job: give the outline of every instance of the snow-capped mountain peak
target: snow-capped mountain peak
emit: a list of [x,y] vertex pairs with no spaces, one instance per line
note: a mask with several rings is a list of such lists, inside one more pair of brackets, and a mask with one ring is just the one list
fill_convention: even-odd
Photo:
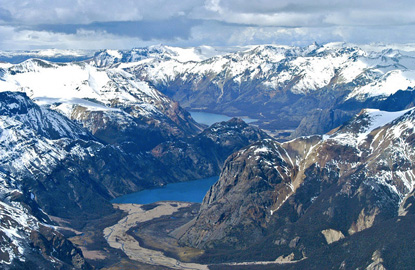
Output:
[[[343,144],[349,144],[351,145],[360,144],[367,140],[370,133],[375,130],[391,123],[398,120],[405,115],[412,115],[415,111],[415,107],[410,109],[393,112],[383,111],[376,109],[365,109],[360,112],[355,118],[346,124],[333,134],[330,138],[335,140]],[[395,137],[398,138],[400,134],[395,132]],[[329,138],[326,134],[324,138]]]
[[54,62],[62,62],[79,61],[83,61],[92,58],[94,54],[94,51],[86,50],[74,50],[52,49],[46,49],[42,50],[38,50],[20,51],[22,50],[14,51],[0,51],[0,62],[2,61],[17,64],[29,59],[36,58],[47,60]]
[[227,53],[226,51],[220,50],[210,46],[205,46],[184,48],[168,46],[160,44],[142,48],[135,48],[131,50],[103,50],[95,54],[94,59],[95,65],[99,67],[110,66],[120,63],[132,63],[141,61],[146,59],[176,61],[179,63],[194,62],[199,62],[215,56]]

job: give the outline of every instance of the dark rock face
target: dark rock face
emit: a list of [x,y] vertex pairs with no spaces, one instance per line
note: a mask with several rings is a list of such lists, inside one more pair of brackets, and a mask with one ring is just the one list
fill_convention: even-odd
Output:
[[[2,269],[81,269],[85,270],[94,269],[84,260],[81,250],[75,247],[71,242],[67,240],[58,232],[52,228],[44,225],[34,216],[38,207],[34,201],[25,204],[31,198],[23,199],[25,194],[15,191],[10,198],[13,201],[8,203],[0,202],[0,213],[1,217],[0,226],[0,233],[1,237],[0,244],[1,249],[0,256]],[[41,219],[44,223],[48,219],[45,215],[45,219]]]
[[[161,102],[157,106],[163,113],[151,115],[146,117],[138,114],[137,110],[134,105],[117,106],[121,111],[115,112],[89,111],[80,105],[72,112],[72,119],[80,123],[102,142],[123,147],[126,151],[135,152],[146,151],[150,150],[159,144],[168,140],[182,139],[196,134],[201,131],[201,127],[191,118],[190,114],[179,106],[178,103],[169,100],[163,103]],[[128,148],[123,146],[128,144]]]
[[1,148],[4,156],[0,166],[5,175],[6,181],[24,191],[33,193],[39,206],[49,214],[67,218],[76,217],[97,216],[113,211],[109,200],[117,196],[159,184],[174,181],[171,177],[165,176],[163,172],[157,172],[157,165],[162,165],[150,155],[144,152],[138,153],[128,153],[116,146],[103,144],[86,130],[56,112],[42,108],[33,103],[25,94],[4,92],[0,94],[3,103],[1,112],[2,126],[1,134],[5,139],[1,141]]
[[[12,117],[23,124],[23,127],[33,130],[39,135],[53,140],[63,138],[63,137],[73,139],[83,139],[85,140],[92,139],[92,136],[85,130],[78,125],[60,115],[59,113],[43,109],[34,103],[23,93],[0,92],[0,116]],[[54,125],[57,121],[59,124]]]
[[245,149],[238,152],[229,157],[223,168],[220,179],[211,189],[205,197],[195,226],[181,239],[183,243],[189,243],[200,248],[218,248],[230,246],[242,249],[247,247],[259,238],[263,237],[263,230],[266,225],[266,209],[272,206],[276,199],[274,192],[278,185],[281,197],[289,193],[287,182],[290,178],[288,176],[293,168],[281,156],[270,151],[266,153],[261,151],[262,148],[255,148],[258,144],[264,147],[280,148],[271,141],[265,141],[249,147],[248,149],[261,149],[256,153],[266,155],[269,161],[277,166],[279,164],[284,167],[284,171],[279,172],[254,156],[252,151]]
[[225,160],[229,155],[245,146],[262,139],[269,138],[267,134],[257,128],[248,125],[240,119],[235,118],[225,122],[217,123],[206,129],[201,133],[187,140],[174,141],[170,141],[160,144],[152,150],[152,155],[156,158],[167,168],[169,168],[176,179],[191,180],[209,177],[219,174]]
[[326,109],[326,110],[317,109],[312,111],[306,116],[302,119],[299,125],[290,137],[295,138],[306,135],[311,134],[324,134],[328,132],[334,128],[339,126],[351,119],[355,114],[354,112],[335,109],[335,110]]
[[4,92],[0,94],[1,103],[0,124],[0,151],[2,158],[0,165],[0,193],[1,201],[0,214],[3,218],[0,227],[0,232],[3,236],[1,244],[2,248],[1,259],[11,269],[87,269],[91,268],[84,260],[80,251],[56,231],[39,223],[53,224],[48,215],[69,219],[72,227],[81,228],[88,218],[96,218],[114,211],[109,201],[114,197],[173,180],[158,170],[157,164],[162,165],[149,154],[142,155],[127,153],[118,147],[101,143],[85,129],[56,112],[39,107],[24,94]]
[[93,268],[84,260],[82,253],[82,251],[74,246],[71,242],[67,240],[59,233],[50,228],[41,225],[38,231],[32,231],[30,235],[30,239],[34,247],[40,249],[42,254],[46,258],[52,256],[60,260],[62,265],[66,265],[67,269],[71,266],[76,269],[88,270]]
[[[415,168],[412,161],[415,156],[413,134],[414,110],[396,115],[393,122],[390,114],[363,112],[332,135],[323,137],[318,136],[301,138],[282,144],[267,140],[254,144],[235,153],[226,161],[219,180],[206,195],[195,223],[180,239],[183,244],[208,249],[203,261],[238,260],[242,261],[257,260],[273,260],[287,256],[294,260],[305,259],[304,266],[309,262],[316,262],[326,256],[338,256],[333,261],[350,256],[356,256],[363,260],[353,264],[348,259],[346,265],[368,266],[371,262],[372,254],[383,249],[391,249],[402,236],[396,236],[393,241],[386,241],[378,245],[376,233],[388,229],[398,217],[410,221],[412,213],[413,187],[415,182],[411,173]],[[365,230],[370,237],[362,242],[370,243],[364,251],[347,248],[336,243],[349,243],[353,246],[363,239]],[[389,124],[376,129],[373,123],[389,118]],[[386,259],[387,255],[381,251],[385,265],[393,262]],[[334,267],[331,262],[327,262],[328,268]]]
[[[79,221],[79,225],[88,218],[98,218],[103,215],[111,213],[113,210],[109,201],[115,197],[173,181],[174,179],[164,174],[157,166],[158,162],[149,155],[142,157],[135,155],[128,155],[113,146],[107,146],[103,147],[100,145],[94,155],[81,158],[76,156],[72,156],[60,162],[50,174],[44,175],[40,174],[26,179],[25,186],[35,194],[37,201],[48,214],[65,218],[74,219],[73,227]],[[85,147],[92,144],[86,143]]]
[[[31,101],[24,93],[0,92],[0,153],[2,157],[0,164],[0,193],[5,210],[0,209],[0,214],[9,213],[13,218],[12,229],[24,228],[25,234],[20,235],[20,244],[0,254],[1,259],[18,269],[31,268],[31,263],[39,261],[39,270],[57,266],[53,261],[57,259],[62,262],[58,266],[64,269],[74,267],[78,269],[90,269],[83,259],[82,253],[55,231],[38,223],[55,224],[50,220],[56,217],[69,221],[72,228],[81,229],[88,219],[96,219],[114,212],[109,201],[115,197],[143,189],[171,182],[188,180],[217,175],[224,161],[229,154],[257,140],[267,138],[266,134],[258,129],[249,126],[241,120],[235,119],[214,125],[202,133],[195,135],[196,125],[185,126],[193,121],[182,120],[190,116],[174,104],[169,109],[172,119],[154,118],[152,123],[144,122],[135,126],[136,120],[131,122],[115,121],[116,117],[110,117],[104,121],[92,121],[106,114],[92,113],[93,117],[78,120],[93,131],[96,124],[96,136],[100,131],[110,129],[115,126],[121,130],[132,130],[113,136],[109,131],[107,141],[104,136],[99,139],[81,126],[54,111],[40,107]],[[4,234],[4,246],[9,246],[15,240]],[[24,210],[29,213],[21,219],[14,219]],[[121,112],[122,119],[138,119]],[[140,142],[140,136],[150,141],[147,142]],[[136,135],[139,129],[148,133]],[[159,137],[152,136],[152,128]],[[153,148],[158,142],[158,137],[162,143]],[[30,220],[30,225],[26,224]]]

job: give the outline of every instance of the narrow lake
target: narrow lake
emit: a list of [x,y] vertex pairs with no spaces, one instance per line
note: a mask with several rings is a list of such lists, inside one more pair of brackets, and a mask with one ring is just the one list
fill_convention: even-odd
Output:
[[214,177],[186,182],[168,184],[163,187],[144,190],[139,192],[133,193],[116,198],[111,201],[113,203],[124,203],[147,204],[153,203],[159,201],[171,201],[194,202],[201,203],[205,195],[211,186],[220,178],[217,176]]
[[[204,124],[209,126],[217,122],[227,121],[231,119],[233,117],[231,117],[224,115],[212,113],[202,112],[189,111],[189,112],[194,120],[199,123]],[[240,117],[247,123],[249,123],[257,121],[257,119],[252,119],[244,117]]]

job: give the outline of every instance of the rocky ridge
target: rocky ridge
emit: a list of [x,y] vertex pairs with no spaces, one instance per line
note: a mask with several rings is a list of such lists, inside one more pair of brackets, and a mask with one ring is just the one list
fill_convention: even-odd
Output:
[[[327,132],[348,117],[350,118],[370,103],[376,108],[381,109],[381,101],[400,90],[411,92],[415,82],[413,75],[415,61],[410,51],[375,46],[362,48],[353,45],[337,43],[331,43],[323,45],[313,44],[306,47],[296,47],[272,45],[262,45],[232,53],[214,56],[209,58],[189,61],[180,61],[173,57],[169,57],[168,48],[161,50],[155,55],[147,54],[142,58],[127,57],[130,52],[120,52],[117,62],[109,61],[108,65],[118,67],[149,83],[187,108],[194,110],[210,111],[230,115],[246,115],[254,119],[259,119],[260,127],[272,130],[296,129],[312,110],[324,110],[333,118],[330,125],[320,118],[307,118],[308,121],[312,120],[313,128],[305,128],[304,123],[295,135],[307,135]],[[399,98],[399,103],[409,107],[413,99]],[[105,59],[105,51],[95,55],[95,59]]]
[[4,91],[23,91],[40,105],[53,109],[80,123],[96,137],[107,143],[116,144],[126,143],[135,144],[135,148],[146,148],[150,149],[159,143],[170,138],[191,136],[200,131],[201,127],[197,125],[186,111],[182,109],[179,105],[146,83],[138,80],[133,75],[118,69],[97,69],[86,63],[54,63],[42,60],[32,59],[2,70],[0,85]]
[[234,152],[250,144],[263,139],[270,138],[266,133],[255,127],[250,126],[240,119],[234,118],[228,121],[221,122],[214,124],[199,134],[187,140],[170,141],[160,144],[152,149],[152,155],[163,163],[167,168],[175,168],[171,170],[175,178],[191,180],[205,178],[219,174],[227,157]]
[[[285,258],[298,263],[280,269],[318,269],[323,256],[330,259],[324,263],[329,268],[369,267],[375,261],[392,266],[394,258],[384,251],[396,248],[396,241],[406,242],[405,237],[412,239],[409,232],[401,232],[390,225],[401,220],[404,227],[413,219],[410,200],[413,201],[414,173],[413,131],[415,120],[415,113],[412,109],[397,112],[387,112],[376,110],[364,110],[349,123],[340,127],[330,135],[305,137],[283,143],[267,140],[256,143],[233,154],[226,161],[219,180],[205,196],[200,212],[194,224],[181,238],[181,243],[207,249],[206,261],[249,260],[273,260]],[[391,237],[388,241],[377,242],[378,233],[386,230]],[[411,258],[401,256],[399,265],[410,265]],[[359,244],[366,243],[365,248],[348,248]]]
[[[62,160],[67,159],[78,150],[79,144],[74,143],[72,149],[65,148],[73,142],[92,139],[91,135],[85,130],[55,112],[40,108],[23,94],[4,92],[0,94],[1,105],[0,120],[1,170],[0,179],[1,183],[0,194],[1,202],[0,213],[1,217],[0,232],[2,236],[0,244],[1,248],[1,262],[5,269],[44,269],[49,268],[74,269],[93,269],[83,258],[81,251],[54,229],[46,224],[54,224],[44,210],[51,210],[49,213],[64,205],[69,205],[68,200],[54,205],[58,200],[47,201],[53,180],[49,178]],[[78,199],[78,203],[82,204],[82,199]],[[62,186],[57,189],[65,190]],[[71,187],[71,180],[67,178]],[[66,196],[72,196],[69,192]],[[63,195],[60,200],[65,199]]]
[[[50,106],[39,106],[23,93],[15,92],[0,92],[0,178],[0,196],[3,207],[1,212],[6,223],[0,230],[4,235],[2,261],[13,269],[23,269],[33,264],[39,267],[49,268],[53,265],[61,267],[77,267],[81,269],[90,269],[80,251],[55,230],[53,226],[69,226],[76,229],[81,229],[89,219],[94,219],[114,213],[110,200],[115,197],[143,189],[171,182],[188,180],[208,176],[217,175],[228,153],[268,136],[256,128],[252,128],[240,120],[235,119],[215,125],[198,135],[184,131],[185,136],[178,135],[187,146],[176,144],[179,140],[164,140],[164,146],[156,146],[151,152],[145,147],[130,148],[128,140],[109,143],[93,135],[91,131],[82,126],[86,122],[70,120],[54,107]],[[187,151],[193,152],[190,164],[179,162],[171,166],[175,155]],[[204,146],[202,140],[215,148],[204,147],[205,151],[198,152]],[[202,163],[212,169],[204,171],[198,165]],[[187,156],[179,155],[176,160],[182,161]]]

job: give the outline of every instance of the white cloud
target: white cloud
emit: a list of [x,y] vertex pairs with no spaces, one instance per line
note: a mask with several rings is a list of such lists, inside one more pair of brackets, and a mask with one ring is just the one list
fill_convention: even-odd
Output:
[[67,34],[44,31],[30,31],[32,30],[17,31],[12,27],[8,27],[0,26],[0,36],[4,37],[0,41],[0,50],[23,50],[49,48],[72,49],[90,49],[92,50],[108,48],[119,49],[119,48],[128,49],[134,47],[151,45],[154,42],[145,42],[138,38],[130,37],[121,37],[101,31],[80,30],[73,34]]
[[322,17],[309,14],[284,13],[266,14],[240,13],[236,14],[229,14],[226,18],[226,22],[238,24],[244,23],[242,24],[261,26],[272,26],[293,27],[316,26],[322,25]]
[[[409,0],[396,1],[384,0],[312,0],[183,0],[178,1],[162,0],[0,0],[0,49],[52,47],[65,48],[79,48],[96,49],[108,47],[113,48],[128,48],[157,43],[186,46],[206,44],[211,45],[240,45],[266,43],[274,43],[300,45],[306,45],[314,41],[322,43],[332,41],[341,41],[357,43],[375,42],[396,43],[414,42],[415,36],[415,5]],[[122,21],[130,24],[123,25]]]
[[[298,1],[276,1],[264,0],[248,1],[230,0],[226,1],[214,0],[209,0],[205,3],[205,7],[208,11],[205,16],[199,9],[198,16],[201,18],[212,18],[223,22],[264,26],[291,26],[302,27],[319,26],[323,27],[327,24],[331,24],[339,26],[348,25],[359,25],[363,26],[401,24],[413,24],[415,7],[412,2],[408,0],[402,1],[377,1],[372,0],[360,1],[351,0],[347,1],[319,0],[312,1],[306,0]],[[214,16],[210,13],[214,11]]]
[[16,0],[7,1],[5,0],[0,0],[0,7],[10,12],[15,22],[25,24],[47,24],[51,23],[80,24],[86,24],[94,22],[129,21],[167,19],[176,16],[186,14],[196,7],[203,5],[203,0],[182,0],[178,1],[162,0],[139,0],[141,1],[127,0],[122,1],[116,0],[37,0],[26,1]]
[[210,11],[216,12],[220,14],[223,13],[223,9],[220,6],[220,0],[207,0],[204,5],[205,8]]

